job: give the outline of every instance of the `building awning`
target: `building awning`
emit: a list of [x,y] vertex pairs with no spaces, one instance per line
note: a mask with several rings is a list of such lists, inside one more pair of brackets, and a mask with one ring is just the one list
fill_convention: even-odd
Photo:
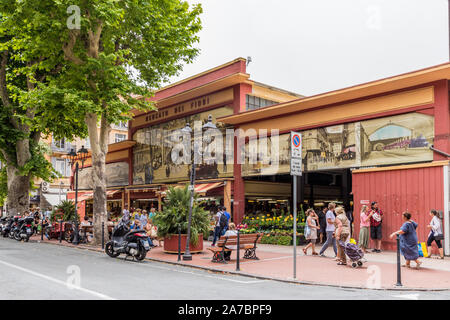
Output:
[[46,201],[52,206],[56,206],[60,204],[60,202],[66,199],[66,197],[64,194],[58,195],[60,194],[46,194],[44,193],[43,195]]
[[[216,188],[221,187],[224,185],[224,182],[215,182],[211,183],[200,183],[195,185],[195,193],[200,193],[198,194],[204,195],[209,191]],[[178,185],[174,187],[177,188],[183,188],[186,186],[184,185]],[[163,193],[162,191],[162,195],[165,195],[164,191]]]
[[[77,201],[80,202],[80,201],[84,201],[93,199],[93,192],[89,192],[91,193],[86,193],[78,197]],[[119,192],[122,192],[119,190],[107,190],[106,194],[108,198]]]

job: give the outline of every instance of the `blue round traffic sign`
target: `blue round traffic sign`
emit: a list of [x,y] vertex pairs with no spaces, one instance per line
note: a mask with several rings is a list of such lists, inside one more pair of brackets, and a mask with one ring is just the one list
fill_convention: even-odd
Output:
[[301,142],[300,138],[298,134],[295,134],[293,137],[293,144],[295,147],[299,147]]

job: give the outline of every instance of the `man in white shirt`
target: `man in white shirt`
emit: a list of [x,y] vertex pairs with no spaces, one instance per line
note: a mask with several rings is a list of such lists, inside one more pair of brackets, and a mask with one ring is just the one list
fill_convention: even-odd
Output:
[[329,203],[328,208],[328,210],[326,214],[326,224],[327,222],[326,231],[325,229],[327,237],[326,241],[322,247],[320,251],[320,256],[325,256],[324,253],[330,244],[334,245],[333,246],[333,249],[335,253],[335,256],[337,256],[337,251],[336,240],[334,236],[335,229],[334,220],[335,222],[335,217],[334,210],[336,206],[335,203]]

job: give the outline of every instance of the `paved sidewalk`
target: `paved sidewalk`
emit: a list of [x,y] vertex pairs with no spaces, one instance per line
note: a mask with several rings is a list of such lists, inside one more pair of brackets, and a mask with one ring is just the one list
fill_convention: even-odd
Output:
[[[234,251],[228,264],[210,262],[213,254],[206,248],[211,244],[205,240],[203,253],[193,254],[192,261],[177,261],[177,255],[164,253],[162,247],[155,247],[147,254],[147,259],[169,263],[173,263],[211,270],[217,272],[236,273],[261,278],[312,284],[346,287],[379,289],[450,290],[450,259],[439,260],[435,259],[422,259],[422,265],[419,270],[402,268],[402,280],[403,288],[395,287],[397,273],[395,252],[369,253],[364,258],[368,261],[360,268],[355,269],[350,266],[339,266],[333,258],[335,253],[329,247],[325,253],[327,257],[311,256],[305,256],[302,251],[302,246],[297,247],[297,277],[293,280],[293,247],[259,244],[257,251],[258,260],[247,260],[242,258],[243,254],[242,249],[240,255],[240,271],[236,272],[236,255]],[[102,251],[101,247],[96,247],[88,245],[78,245],[79,248]],[[50,243],[60,245],[58,240],[49,241],[44,239],[43,243]],[[63,240],[61,245],[75,247]],[[40,241],[40,237],[31,237],[31,241]],[[320,246],[315,250],[320,251]]]

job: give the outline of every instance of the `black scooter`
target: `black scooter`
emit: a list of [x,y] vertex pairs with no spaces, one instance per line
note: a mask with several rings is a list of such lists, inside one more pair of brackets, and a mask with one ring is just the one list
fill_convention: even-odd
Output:
[[105,246],[105,251],[107,255],[114,258],[119,256],[121,254],[126,254],[125,260],[130,256],[139,261],[141,261],[145,258],[147,253],[150,249],[150,246],[148,242],[148,236],[144,230],[130,230],[128,225],[129,221],[120,220],[119,224],[113,229],[111,237],[111,241],[107,242]]
[[3,233],[8,224],[8,218],[4,217],[6,218],[1,218],[0,221],[0,234],[3,235]]
[[29,217],[22,218],[18,220],[18,227],[15,229],[14,234],[14,239],[18,241],[25,240],[23,241],[28,242],[33,233],[32,226],[33,220],[34,222],[34,217],[28,216]]
[[22,218],[19,216],[13,216],[15,217],[11,218],[11,222],[9,228],[7,236],[12,239],[14,239],[15,232],[18,230],[19,224],[19,220]]

